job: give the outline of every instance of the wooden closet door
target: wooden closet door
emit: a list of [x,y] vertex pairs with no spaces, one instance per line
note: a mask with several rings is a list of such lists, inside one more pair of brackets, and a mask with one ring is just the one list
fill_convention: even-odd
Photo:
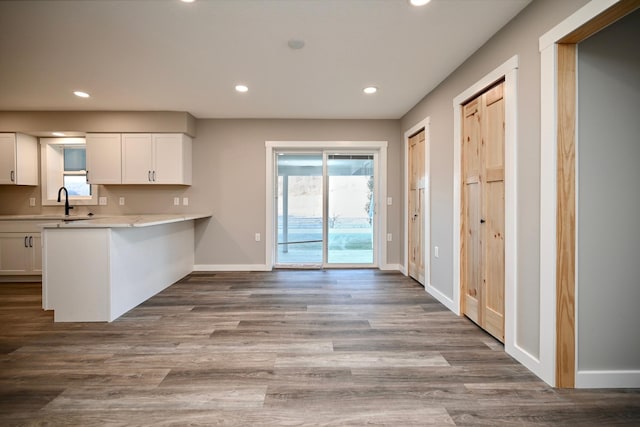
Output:
[[464,105],[462,164],[462,179],[461,279],[463,313],[498,339],[504,341],[504,139],[504,109],[503,82]]
[[491,334],[500,340],[504,342],[504,289],[505,265],[504,242],[505,218],[504,197],[505,193],[504,178],[504,112],[503,83],[483,95],[485,102],[485,111],[482,130],[484,145],[484,178],[483,188],[484,210],[483,217],[487,221],[483,224],[484,260],[483,296],[482,300],[484,321],[482,326]]
[[462,163],[463,174],[462,179],[462,205],[461,272],[463,303],[463,313],[472,320],[482,326],[481,297],[481,264],[482,258],[481,247],[482,243],[480,229],[482,196],[480,179],[481,167],[481,152],[480,99],[475,99],[464,107]]
[[408,248],[409,254],[408,258],[409,276],[413,278],[424,285],[425,281],[424,254],[424,219],[425,163],[424,159],[425,153],[425,133],[424,129],[417,134],[409,138],[409,216],[408,220],[409,228],[409,241]]

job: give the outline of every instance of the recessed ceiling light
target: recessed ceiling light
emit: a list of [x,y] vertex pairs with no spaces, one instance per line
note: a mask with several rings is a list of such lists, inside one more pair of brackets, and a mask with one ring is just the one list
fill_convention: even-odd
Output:
[[82,91],[75,91],[72,93],[78,97],[84,98],[88,98],[91,96],[87,93]]
[[248,91],[248,87],[245,85],[236,85],[235,88],[236,91],[239,92],[244,93]]
[[410,0],[410,4],[414,6],[423,6],[429,3],[432,0]]
[[181,0],[182,2],[187,3],[192,3],[196,0]]
[[65,133],[61,132],[52,132],[52,135],[58,137],[64,137],[65,135]]
[[374,86],[364,87],[363,92],[366,94],[372,94],[376,93],[378,89]]

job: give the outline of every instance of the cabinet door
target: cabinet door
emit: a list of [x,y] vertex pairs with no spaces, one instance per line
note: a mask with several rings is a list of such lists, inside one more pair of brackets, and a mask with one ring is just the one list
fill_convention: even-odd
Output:
[[16,153],[15,134],[11,133],[2,133],[0,136],[0,184],[16,184]]
[[30,270],[29,250],[28,243],[29,243],[28,234],[22,233],[0,233],[0,273],[5,274],[27,274]]
[[121,134],[89,134],[86,138],[87,174],[87,179],[90,184],[118,184],[122,183],[121,168],[122,170],[121,141]]
[[151,134],[122,134],[122,184],[148,184],[152,183],[153,164],[152,159],[152,155],[153,151]]
[[159,184],[179,184],[183,183],[183,147],[181,134],[153,134],[154,165],[153,182]]
[[30,235],[29,244],[30,253],[29,256],[30,272],[33,274],[42,274],[42,248],[41,233],[33,233]]
[[29,135],[15,133],[16,143],[16,185],[28,185],[35,186],[39,184],[38,179],[38,145],[37,138]]
[[38,185],[38,159],[37,138],[25,134],[5,133],[0,134],[0,135],[0,184],[27,185]]

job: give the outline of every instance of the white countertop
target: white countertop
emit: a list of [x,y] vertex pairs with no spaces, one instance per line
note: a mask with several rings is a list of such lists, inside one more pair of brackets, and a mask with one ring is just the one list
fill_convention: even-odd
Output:
[[137,227],[145,227],[171,223],[194,220],[197,219],[211,217],[211,214],[142,214],[138,215],[105,216],[93,219],[81,219],[82,217],[67,217],[68,221],[63,218],[61,222],[57,222],[42,224],[42,228],[114,228]]
[[80,219],[94,219],[106,217],[106,215],[94,215],[90,216],[86,214],[82,215],[74,215],[66,216],[63,214],[16,214],[12,215],[0,215],[0,221],[11,221],[32,220],[36,221],[43,220],[47,221],[52,220],[64,220],[65,218]]

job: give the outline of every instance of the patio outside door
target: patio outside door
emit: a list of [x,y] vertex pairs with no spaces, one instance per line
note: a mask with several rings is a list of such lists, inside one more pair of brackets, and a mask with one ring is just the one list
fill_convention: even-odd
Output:
[[277,202],[275,252],[277,267],[330,267],[375,266],[375,212],[376,200],[375,157],[373,153],[311,152],[276,153]]

